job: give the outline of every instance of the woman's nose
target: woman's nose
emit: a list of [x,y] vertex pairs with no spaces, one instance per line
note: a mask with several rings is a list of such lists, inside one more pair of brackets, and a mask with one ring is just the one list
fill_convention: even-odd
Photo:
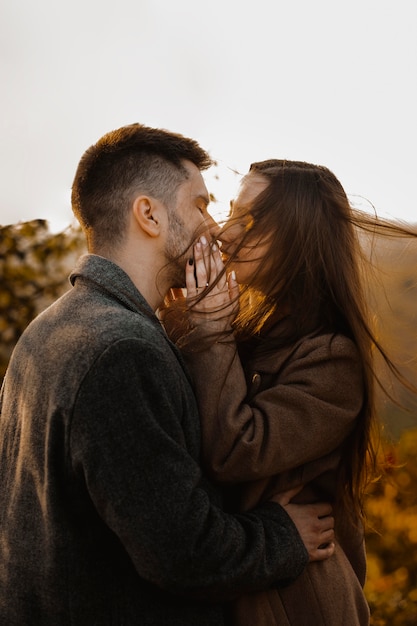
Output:
[[218,232],[217,237],[221,242],[225,244],[229,244],[233,242],[236,238],[236,228],[234,224],[232,224],[228,220],[222,227]]

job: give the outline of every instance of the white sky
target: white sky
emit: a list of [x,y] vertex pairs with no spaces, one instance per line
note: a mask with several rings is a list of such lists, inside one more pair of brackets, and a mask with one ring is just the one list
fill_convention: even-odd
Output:
[[327,165],[338,176],[350,198],[365,197],[382,214],[417,223],[416,189],[417,103],[417,38],[414,0],[313,0],[208,0],[2,0],[0,7],[0,176],[0,225],[36,218],[48,218],[52,228],[63,228],[72,221],[69,199],[73,176],[82,152],[107,131],[134,122],[163,127],[195,138],[221,163],[216,184],[208,177],[208,188],[219,198],[221,208],[227,205],[239,181],[229,168],[245,173],[252,161],[273,157],[306,160]]

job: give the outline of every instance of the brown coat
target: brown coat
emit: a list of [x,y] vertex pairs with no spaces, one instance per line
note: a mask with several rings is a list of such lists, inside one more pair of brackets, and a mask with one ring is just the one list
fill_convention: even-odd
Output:
[[[299,485],[306,485],[297,497],[301,503],[333,498],[335,490],[335,474],[340,458],[340,447],[360,414],[363,401],[363,382],[358,353],[353,343],[343,335],[328,335],[306,336],[293,346],[265,356],[253,354],[243,369],[234,343],[217,343],[204,351],[185,351],[185,357],[194,377],[202,422],[203,452],[204,461],[215,479],[225,484],[234,506],[247,511],[273,494]],[[244,596],[233,606],[234,624],[238,626],[367,626],[369,622],[369,609],[363,593],[366,565],[362,531],[355,527],[337,536],[335,555],[323,562],[310,563],[299,578],[287,587]]]

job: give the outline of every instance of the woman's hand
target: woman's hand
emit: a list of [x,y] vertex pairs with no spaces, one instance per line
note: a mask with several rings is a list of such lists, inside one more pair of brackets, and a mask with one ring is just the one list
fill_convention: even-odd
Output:
[[234,271],[227,275],[221,256],[219,248],[216,242],[208,243],[206,237],[202,236],[194,246],[194,259],[187,263],[186,272],[187,304],[189,308],[193,325],[199,325],[209,321],[212,330],[223,330],[230,326],[238,311],[239,288]]

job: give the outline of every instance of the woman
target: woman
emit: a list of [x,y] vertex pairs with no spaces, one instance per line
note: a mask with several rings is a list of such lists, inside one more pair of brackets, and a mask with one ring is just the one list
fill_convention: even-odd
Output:
[[[244,596],[232,606],[232,623],[241,626],[283,625],[302,626],[367,626],[370,614],[363,590],[366,568],[362,519],[362,498],[369,474],[376,467],[374,389],[373,347],[378,345],[371,330],[362,289],[360,246],[355,226],[355,214],[340,183],[327,168],[301,162],[270,160],[252,165],[233,204],[229,220],[219,234],[223,260],[216,245],[209,245],[204,237],[195,245],[194,260],[187,265],[188,328],[177,341],[193,374],[202,422],[202,451],[205,464],[215,479],[224,484],[230,509],[245,511],[280,491],[301,487],[294,501],[305,502],[327,499],[333,503],[337,525],[336,554],[325,562],[311,563],[300,577],[286,587]],[[372,218],[361,217],[365,230],[371,230]]]

